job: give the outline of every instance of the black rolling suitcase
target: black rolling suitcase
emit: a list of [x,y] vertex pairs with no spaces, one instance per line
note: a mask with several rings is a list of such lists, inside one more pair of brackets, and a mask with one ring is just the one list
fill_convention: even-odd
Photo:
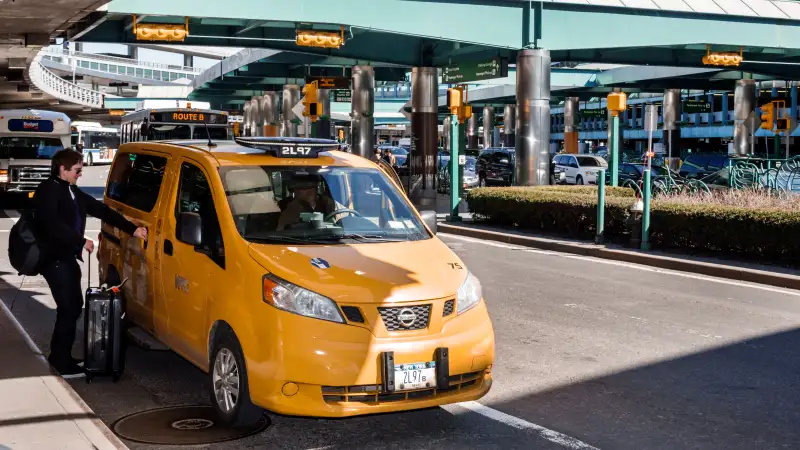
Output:
[[[114,383],[119,379],[125,369],[125,349],[123,335],[123,327],[124,307],[120,290],[121,286],[92,288],[90,282],[86,292],[86,302],[84,316],[84,369],[87,382],[91,382],[95,376],[112,376]],[[91,253],[89,258],[89,279],[91,279]]]

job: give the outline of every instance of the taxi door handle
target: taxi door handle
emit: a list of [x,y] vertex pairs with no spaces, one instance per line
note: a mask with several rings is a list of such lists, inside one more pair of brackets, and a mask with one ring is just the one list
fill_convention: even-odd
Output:
[[167,255],[172,256],[173,252],[173,245],[171,241],[165,238],[164,243],[164,253]]

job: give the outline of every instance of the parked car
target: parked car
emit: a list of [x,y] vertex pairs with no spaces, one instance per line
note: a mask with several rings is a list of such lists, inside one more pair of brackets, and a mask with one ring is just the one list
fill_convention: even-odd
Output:
[[727,167],[730,156],[723,154],[693,154],[686,157],[680,168],[679,174],[683,177],[701,179]]
[[598,156],[590,155],[561,154],[556,156],[553,161],[554,165],[554,177],[557,182],[568,184],[576,184],[580,185],[597,183],[597,170],[608,170],[608,163],[602,158]]
[[478,186],[484,186],[492,185],[501,186],[509,186],[513,184],[513,179],[515,171],[515,149],[511,147],[506,148],[488,148],[481,151],[478,157],[476,165],[476,171],[478,175]]

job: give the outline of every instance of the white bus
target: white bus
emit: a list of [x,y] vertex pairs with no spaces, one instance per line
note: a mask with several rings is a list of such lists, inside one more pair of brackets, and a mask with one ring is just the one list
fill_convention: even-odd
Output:
[[118,129],[114,128],[103,127],[100,123],[94,122],[74,121],[71,126],[72,134],[72,144],[78,151],[82,151],[84,164],[91,166],[98,163],[111,163],[118,148],[120,143],[120,134]]
[[32,192],[45,179],[50,175],[51,160],[54,154],[60,150],[70,147],[70,119],[66,114],[56,112],[30,109],[21,109],[17,110],[0,110],[0,192]]

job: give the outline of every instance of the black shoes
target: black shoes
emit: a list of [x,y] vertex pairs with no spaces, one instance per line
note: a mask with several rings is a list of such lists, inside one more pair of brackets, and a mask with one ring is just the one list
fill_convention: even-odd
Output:
[[70,362],[66,364],[61,364],[55,363],[51,358],[47,358],[53,368],[63,377],[80,375],[84,375],[84,371],[83,367],[78,364],[83,364],[82,360],[71,358]]

